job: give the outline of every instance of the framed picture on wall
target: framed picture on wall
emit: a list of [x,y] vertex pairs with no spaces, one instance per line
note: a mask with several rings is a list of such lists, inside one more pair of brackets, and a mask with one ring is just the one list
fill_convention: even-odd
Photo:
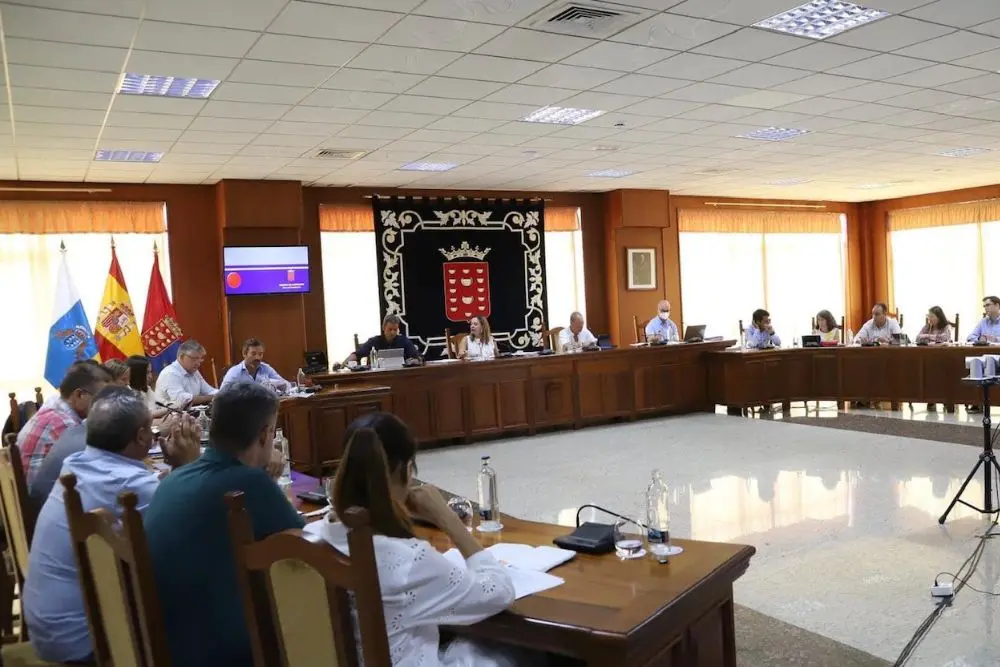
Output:
[[656,290],[656,252],[654,248],[628,248],[627,253],[627,290]]

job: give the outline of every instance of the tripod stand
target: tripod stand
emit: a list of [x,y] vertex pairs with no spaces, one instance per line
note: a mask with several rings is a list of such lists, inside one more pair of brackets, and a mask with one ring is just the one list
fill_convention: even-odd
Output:
[[[939,524],[944,524],[956,503],[960,503],[983,514],[991,514],[1000,512],[1000,507],[993,507],[993,475],[994,469],[998,474],[998,482],[1000,482],[1000,466],[994,453],[991,431],[990,404],[990,388],[994,385],[1000,383],[1000,378],[995,376],[986,378],[968,378],[964,380],[981,386],[983,391],[983,420],[983,450],[980,454],[977,462],[939,520]],[[960,499],[967,487],[979,470],[983,466],[984,492],[984,501],[982,509]]]

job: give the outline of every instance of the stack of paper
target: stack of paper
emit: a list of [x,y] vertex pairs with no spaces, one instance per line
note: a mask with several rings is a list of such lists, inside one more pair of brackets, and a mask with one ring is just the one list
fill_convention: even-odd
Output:
[[[495,558],[508,568],[515,590],[515,600],[562,585],[565,581],[557,576],[546,574],[548,570],[566,562],[574,557],[575,552],[548,546],[534,547],[522,544],[502,544],[493,545],[487,549]],[[465,565],[465,560],[457,549],[452,548],[443,555],[456,564]]]

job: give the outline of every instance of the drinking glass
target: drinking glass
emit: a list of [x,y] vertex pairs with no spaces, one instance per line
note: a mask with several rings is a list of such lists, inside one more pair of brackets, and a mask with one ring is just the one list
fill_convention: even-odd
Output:
[[326,498],[327,498],[329,511],[328,516],[334,517],[336,516],[334,508],[334,493],[336,477],[334,476],[325,476],[321,481]]
[[446,501],[449,507],[462,521],[468,531],[472,532],[475,515],[472,503],[469,499],[459,496],[455,496]]
[[643,537],[645,531],[634,520],[618,519],[614,525],[614,540],[616,553],[621,560],[629,560],[641,558],[646,554]]

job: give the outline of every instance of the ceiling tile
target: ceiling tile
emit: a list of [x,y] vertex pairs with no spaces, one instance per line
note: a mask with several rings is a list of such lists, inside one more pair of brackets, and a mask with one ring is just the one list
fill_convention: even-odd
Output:
[[647,125],[645,130],[662,132],[685,133],[696,132],[711,126],[709,122],[702,121],[688,120],[677,118],[670,118]]
[[979,76],[982,72],[974,69],[945,64],[938,64],[933,66],[888,79],[889,82],[907,85],[936,88],[944,84],[965,80]]
[[97,14],[130,18],[138,18],[142,13],[143,7],[142,3],[136,0],[31,0],[30,5],[52,9],[69,10],[92,14]]
[[843,118],[859,121],[871,121],[890,116],[898,113],[898,108],[877,104],[863,104],[838,110],[829,113],[832,117]]
[[439,130],[463,132],[474,132],[478,133],[492,131],[506,122],[501,120],[454,117],[447,117],[436,121],[426,128],[430,130]]
[[107,123],[111,125],[144,128],[184,129],[194,124],[199,119],[193,119],[189,116],[168,114],[146,113],[119,111],[112,110],[107,119]]
[[451,52],[424,49],[389,46],[375,44],[370,46],[350,63],[353,68],[400,72],[415,74],[433,74],[458,58],[458,54]]
[[712,104],[699,107],[678,115],[678,118],[715,122],[723,122],[732,121],[754,113],[754,110],[750,108]]
[[987,95],[1000,91],[1000,74],[993,73],[989,74],[981,74],[977,77],[940,85],[939,88],[947,91],[965,95]]
[[595,44],[595,40],[563,35],[556,35],[548,33],[518,28],[510,28],[476,49],[479,54],[552,62],[558,61]]
[[773,57],[778,55],[809,44],[809,39],[779,34],[754,28],[743,28],[736,32],[694,49],[698,53],[709,55],[753,61],[757,61]]
[[773,64],[817,71],[824,71],[877,55],[876,52],[872,51],[825,42],[811,44],[795,50],[774,57],[767,60],[768,64]]
[[351,125],[337,132],[337,136],[362,139],[384,139],[391,140],[401,138],[413,132],[413,128],[402,128],[376,127],[357,125]]
[[780,107],[809,99],[808,96],[789,93],[762,90],[755,92],[726,100],[727,104],[738,106],[742,106],[766,109]]
[[547,67],[521,80],[521,83],[529,85],[552,86],[556,87],[583,90],[589,89],[605,83],[621,75],[615,72],[593,68],[587,68],[556,64]]
[[179,139],[183,132],[181,129],[151,128],[136,128],[105,125],[101,134],[102,139],[111,140],[143,140],[173,143]]
[[504,29],[494,25],[409,15],[399,21],[385,34],[377,39],[382,44],[464,52],[470,51],[490,40]]
[[882,104],[911,109],[925,109],[927,108],[953,104],[964,99],[962,96],[944,91],[928,90],[924,89],[911,92],[901,96],[889,98],[881,101]]
[[732,0],[687,0],[669,8],[670,12],[695,17],[705,18],[740,25],[751,25],[763,19],[768,18],[789,9],[789,0],[756,0],[752,2],[732,2]]
[[751,88],[732,86],[710,83],[697,83],[670,93],[666,96],[672,99],[709,103],[723,102],[729,99],[756,92]]
[[708,79],[747,65],[742,61],[690,53],[682,53],[662,61],[659,63],[641,70],[642,74],[654,75],[699,81]]
[[836,91],[858,86],[858,79],[818,73],[774,87],[774,91],[795,93],[809,95],[825,95]]
[[858,105],[858,101],[836,99],[821,97],[814,97],[808,99],[783,106],[780,109],[799,113],[814,114],[825,114],[842,109]]
[[638,74],[629,74],[595,88],[596,91],[648,97],[661,95],[666,93],[689,85],[690,81]]
[[301,2],[294,0],[283,9],[278,17],[268,28],[268,32],[273,33],[362,42],[373,42],[401,18],[402,14],[344,7],[337,7],[311,2]]
[[833,97],[860,102],[872,102],[899,96],[915,91],[914,88],[895,84],[879,82],[871,82],[859,86],[843,90],[835,91],[828,94]]
[[476,81],[468,79],[462,79],[434,76],[426,79],[407,91],[409,94],[458,99],[475,100],[488,96],[504,87],[503,83],[484,81]]
[[646,100],[630,106],[625,109],[628,113],[663,118],[677,115],[696,108],[702,105],[700,101],[686,101],[659,98]]
[[472,54],[467,54],[437,73],[442,76],[513,83],[545,67],[545,63]]
[[427,16],[509,25],[513,25],[526,18],[549,4],[551,0],[505,0],[501,2],[458,0],[426,0],[417,7],[414,13]]
[[305,106],[297,106],[288,111],[281,119],[285,121],[294,121],[312,123],[348,124],[359,120],[367,114],[368,110],[336,108],[329,108]]
[[[192,117],[198,114],[206,105],[206,100],[174,98],[163,98],[155,96],[137,95],[115,95],[113,106],[114,111],[169,114],[182,115]],[[107,95],[104,110],[111,102],[112,95]]]
[[224,82],[212,93],[211,100],[270,103],[279,104],[294,104],[306,96],[312,89],[308,87],[300,87],[230,82]]
[[147,19],[166,21],[176,23],[263,31],[272,21],[288,0],[255,0],[249,3],[242,0],[214,0],[207,2],[200,0],[148,0],[145,15]]
[[[181,136],[180,141],[200,144],[207,143],[231,144],[242,145],[252,141],[258,132],[235,131],[217,132],[198,130],[187,129]],[[202,151],[189,150],[186,152],[200,152]]]
[[973,68],[994,72],[998,70],[997,64],[1000,62],[1000,49],[996,49],[988,52],[956,60],[951,63],[954,65]]
[[830,70],[831,74],[846,76],[850,76],[878,81],[926,67],[931,64],[927,61],[914,59],[891,54],[881,54],[865,60],[846,65]]
[[148,20],[144,20],[139,28],[139,32],[134,48],[149,51],[155,51],[226,57],[242,58],[258,38],[259,33],[255,31],[179,24]]
[[[104,121],[105,110],[98,110],[67,108],[45,107],[19,106],[16,110],[19,115],[24,118],[30,118],[32,122],[43,123],[92,125],[100,126]],[[5,109],[2,116],[7,117],[7,110]]]
[[711,82],[716,83],[747,86],[748,87],[769,88],[798,79],[802,79],[810,74],[806,71],[764,64],[756,63],[713,78]]
[[125,61],[128,49],[92,46],[16,38],[6,38],[6,48],[9,63],[61,68],[89,70],[119,73]]
[[[271,121],[262,120],[198,117],[191,122],[188,129],[222,133],[231,132],[243,133],[248,132],[261,132],[265,130],[271,125]],[[217,136],[212,141],[219,141],[222,137]],[[186,131],[185,136],[190,133]]]
[[380,109],[384,111],[396,111],[414,113],[423,113],[439,115],[447,115],[468,104],[468,100],[458,100],[445,98],[410,95],[400,95],[385,103]]
[[456,116],[512,121],[521,119],[538,108],[534,105],[514,104],[480,101],[471,104],[455,112]]
[[223,101],[209,100],[200,114],[207,117],[240,118],[268,120],[277,120],[293,107],[287,105]]
[[545,86],[532,86],[521,84],[512,84],[484,98],[487,101],[528,104],[540,107],[550,105],[574,95],[577,91],[569,89],[563,89]]
[[364,50],[365,44],[353,42],[297,36],[264,34],[260,38],[246,56],[250,59],[329,66],[342,66]]
[[127,48],[131,43],[139,22],[130,18],[122,18],[53,10],[17,5],[4,4],[2,10],[4,34],[9,37],[54,41],[58,42]]
[[106,110],[111,102],[111,95],[107,93],[88,93],[76,91],[53,90],[38,88],[11,87],[11,94],[15,107],[23,105],[56,107]]
[[959,2],[950,2],[940,1],[906,12],[907,16],[945,25],[963,28],[969,27],[1000,18],[1000,5],[994,0],[963,0]]
[[416,129],[412,134],[407,136],[407,140],[418,141],[425,141],[445,143],[459,142],[471,139],[480,133],[468,131],[453,131],[435,130],[427,128]]
[[675,51],[621,43],[602,41],[572,55],[561,61],[563,64],[608,69],[629,72],[638,70],[661,61],[677,53]]
[[425,127],[439,118],[438,116],[427,114],[421,114],[397,112],[373,111],[357,122],[361,125],[395,127],[406,127],[416,129]]
[[379,93],[363,91],[350,91],[319,89],[307,96],[300,104],[304,106],[329,107],[335,107],[357,109],[377,109],[396,96],[391,93]]
[[277,63],[265,61],[251,60],[242,60],[229,77],[231,81],[308,87],[312,88],[320,85],[332,74],[337,71],[335,68],[298,64]]
[[239,61],[237,59],[146,51],[132,51],[127,64],[126,70],[134,73],[222,80],[227,78]]
[[100,92],[111,93],[115,91],[119,75],[114,73],[82,71],[20,65],[9,65],[10,85],[64,90],[75,90],[87,92]]
[[418,75],[390,72],[376,72],[365,70],[346,68],[342,68],[323,84],[323,88],[377,92],[398,93],[405,91],[420,81],[425,77]]
[[612,111],[643,101],[643,97],[589,91],[578,94],[562,101],[561,104],[568,107]]
[[953,32],[954,28],[917,20],[901,16],[889,16],[889,17],[852,29],[829,38],[831,42],[862,48],[884,51],[891,51],[932,39]]
[[684,51],[729,34],[738,28],[732,25],[670,14],[660,14],[650,18],[615,35],[611,40],[653,47]]
[[1000,37],[1000,20],[996,20],[978,25],[974,27],[974,31],[978,33],[987,34],[996,37]]
[[967,31],[958,31],[936,38],[920,42],[896,52],[900,55],[921,58],[937,62],[945,63],[1000,48],[1000,39],[982,35]]

